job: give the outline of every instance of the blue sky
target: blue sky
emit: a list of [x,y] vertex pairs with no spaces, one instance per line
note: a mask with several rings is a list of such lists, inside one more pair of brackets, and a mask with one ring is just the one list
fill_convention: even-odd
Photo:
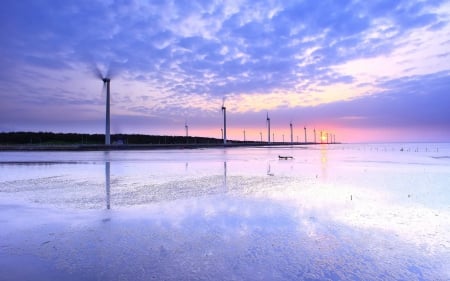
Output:
[[294,124],[295,134],[302,136],[302,129],[305,125],[311,138],[313,129],[335,133],[339,141],[450,141],[450,1],[147,1],[60,1],[52,0],[19,1],[5,0],[0,11],[0,64],[0,131],[43,131],[104,133],[105,98],[101,81],[93,74],[96,67],[112,76],[111,133],[134,133],[182,135],[187,121],[191,135],[219,137],[222,120],[220,109],[224,97],[227,108],[229,138],[242,139],[242,131],[246,130],[247,139],[259,139],[259,132],[265,132],[266,112],[271,116],[273,129],[278,139],[289,134],[289,121]]

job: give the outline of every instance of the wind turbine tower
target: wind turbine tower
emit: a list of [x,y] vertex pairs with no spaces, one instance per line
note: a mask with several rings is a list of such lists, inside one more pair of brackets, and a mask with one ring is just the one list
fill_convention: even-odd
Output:
[[223,123],[223,143],[225,144],[227,143],[226,130],[226,108],[224,104],[225,99],[223,99],[222,107],[221,108],[223,115],[224,120],[223,121],[224,125]]
[[267,113],[266,122],[267,122],[268,130],[268,143],[272,142],[271,141],[270,136],[270,119],[268,115],[268,111]]
[[314,133],[314,143],[318,143],[316,141],[316,132],[315,127],[313,131]]
[[185,123],[185,129],[186,139],[188,136],[188,126],[186,121]]
[[105,78],[107,77],[101,79],[104,83],[104,87],[106,84],[106,96],[107,94],[106,101],[106,115],[105,134],[105,145],[110,145],[110,78]]
[[99,68],[95,66],[95,74],[99,79],[103,81],[103,91],[104,91],[106,87],[106,111],[105,138],[105,145],[110,145],[110,93],[110,82],[111,80],[109,70],[108,71],[107,70],[105,75],[103,75]]
[[293,129],[292,120],[290,123],[290,131],[291,145],[293,142]]
[[307,138],[306,125],[304,128],[304,142],[306,143],[307,142]]

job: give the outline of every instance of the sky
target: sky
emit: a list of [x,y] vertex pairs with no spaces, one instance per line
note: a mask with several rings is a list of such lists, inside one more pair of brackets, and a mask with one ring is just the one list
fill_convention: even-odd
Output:
[[270,117],[275,141],[290,140],[289,123],[293,124],[294,140],[303,141],[305,126],[308,140],[313,140],[313,130],[334,134],[337,142],[423,141],[450,141],[450,1],[389,0],[377,1],[287,1],[281,0],[243,1],[161,1],[126,0],[108,1],[84,0],[6,0],[1,2],[0,17],[0,132],[39,131],[92,133],[105,133],[105,95],[102,82],[95,73],[97,68],[111,79],[111,132],[171,135],[184,135],[186,123],[191,136],[221,137],[223,122],[221,108],[223,101],[227,109],[227,139],[243,140],[244,130],[247,140],[267,139],[266,115]]

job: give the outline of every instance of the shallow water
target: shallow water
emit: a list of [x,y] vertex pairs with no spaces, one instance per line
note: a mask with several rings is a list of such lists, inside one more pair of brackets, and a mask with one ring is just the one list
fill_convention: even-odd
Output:
[[[303,147],[205,149],[191,150],[89,152],[0,152],[0,280],[44,280],[53,279],[78,280],[366,280],[450,280],[450,146],[446,144],[376,144],[370,145],[322,145]],[[281,161],[279,155],[295,158]]]

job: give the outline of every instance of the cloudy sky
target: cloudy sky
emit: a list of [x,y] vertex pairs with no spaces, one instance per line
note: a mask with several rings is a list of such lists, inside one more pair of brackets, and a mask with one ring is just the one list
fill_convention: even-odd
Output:
[[0,131],[40,131],[104,133],[105,95],[101,81],[94,75],[97,67],[111,78],[111,133],[133,133],[182,135],[187,121],[190,135],[220,137],[222,124],[221,105],[225,98],[229,138],[242,139],[244,129],[248,139],[259,140],[261,131],[266,136],[266,113],[271,117],[275,140],[288,139],[289,123],[293,124],[295,137],[303,138],[303,127],[307,126],[308,138],[313,139],[313,129],[335,133],[338,141],[450,141],[450,1],[390,1],[299,1],[268,0],[262,1],[212,1],[126,0],[110,1],[4,0],[0,12]]

